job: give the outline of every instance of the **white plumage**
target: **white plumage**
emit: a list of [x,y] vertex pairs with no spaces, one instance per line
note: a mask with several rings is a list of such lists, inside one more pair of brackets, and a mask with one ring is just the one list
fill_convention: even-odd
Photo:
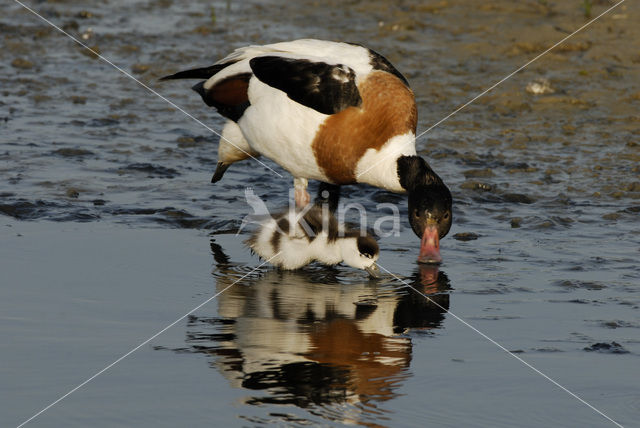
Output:
[[417,108],[414,95],[407,80],[385,57],[363,46],[348,43],[307,39],[258,46],[253,45],[237,49],[211,66],[178,72],[164,79],[201,79],[193,88],[208,106],[215,107],[227,120],[220,142],[218,164],[212,182],[220,180],[230,165],[251,157],[264,156],[270,158],[293,175],[296,205],[301,208],[309,204],[310,196],[306,190],[309,179],[328,183],[334,195],[339,193],[339,186],[360,183],[364,183],[394,192],[407,194],[409,221],[415,234],[422,239],[420,260],[426,262],[440,261],[439,240],[447,234],[452,224],[452,197],[448,188],[425,160],[416,154],[415,141],[417,121]]
[[314,261],[327,265],[335,265],[342,262],[355,268],[367,270],[372,276],[376,275],[376,262],[379,256],[379,248],[374,238],[368,235],[361,236],[358,232],[350,230],[339,224],[333,215],[327,211],[323,213],[319,206],[313,206],[305,211],[290,210],[267,220],[260,224],[259,228],[245,243],[258,255],[272,264],[286,270],[298,269]]

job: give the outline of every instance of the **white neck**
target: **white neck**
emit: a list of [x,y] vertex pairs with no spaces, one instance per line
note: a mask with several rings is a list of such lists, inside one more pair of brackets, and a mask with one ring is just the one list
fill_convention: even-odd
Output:
[[355,268],[364,269],[361,265],[360,255],[357,243],[357,238],[353,237],[338,239],[338,244],[340,248],[341,256],[341,260],[346,264]]
[[344,239],[337,239],[336,241],[330,242],[328,240],[325,232],[322,232],[311,244],[312,249],[318,261],[328,265],[332,265],[337,264],[343,261],[343,254],[341,242]]
[[399,157],[405,155],[409,156],[416,155],[415,144],[415,135],[412,131],[408,133],[396,136],[390,139],[382,146],[380,150],[368,149],[358,163],[356,169],[356,178],[357,182],[369,184],[376,187],[380,187],[393,192],[400,193],[404,193],[405,189],[400,185],[397,169],[397,161]]
[[353,242],[356,238],[340,238],[336,240],[335,244],[337,248],[341,260],[344,260],[344,254],[346,254],[351,248],[351,251],[354,245]]

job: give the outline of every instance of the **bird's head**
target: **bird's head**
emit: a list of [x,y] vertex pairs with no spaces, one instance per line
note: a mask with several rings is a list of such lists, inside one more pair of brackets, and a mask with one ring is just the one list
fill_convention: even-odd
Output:
[[421,240],[421,246],[418,261],[424,263],[440,263],[442,260],[439,249],[439,241],[449,232],[452,222],[452,197],[448,188],[424,160],[417,156],[401,156],[398,160],[398,173],[401,184],[408,194],[408,201],[409,221],[414,232]]

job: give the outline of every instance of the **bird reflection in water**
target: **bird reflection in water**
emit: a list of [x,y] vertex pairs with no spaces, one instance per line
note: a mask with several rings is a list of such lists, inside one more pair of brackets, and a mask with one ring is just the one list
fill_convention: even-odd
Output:
[[[370,425],[386,411],[379,405],[397,396],[397,390],[411,374],[409,370],[412,352],[412,341],[407,331],[418,329],[428,332],[439,327],[449,307],[449,282],[447,276],[435,266],[420,265],[407,282],[417,290],[427,295],[429,299],[395,280],[363,281],[361,276],[350,277],[336,269],[318,266],[296,271],[270,270],[255,279],[248,278],[230,288],[218,297],[218,317],[190,316],[187,329],[187,347],[176,351],[206,354],[212,358],[211,364],[235,387],[262,392],[246,399],[246,403],[252,405],[293,405],[311,410],[314,415],[340,422]],[[238,273],[217,244],[212,243],[212,251],[218,264],[216,291],[221,291],[235,281]],[[346,412],[346,403],[351,410]]]

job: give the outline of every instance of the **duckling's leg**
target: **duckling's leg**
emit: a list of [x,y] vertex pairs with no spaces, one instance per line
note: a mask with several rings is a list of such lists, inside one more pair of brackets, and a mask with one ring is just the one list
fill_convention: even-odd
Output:
[[246,159],[252,156],[257,158],[259,154],[253,151],[244,137],[237,123],[230,120],[225,123],[222,133],[222,137],[219,142],[218,153],[218,161],[216,170],[210,182],[214,183],[220,180],[228,168],[232,163]]
[[338,206],[340,195],[340,187],[341,186],[323,182],[320,182],[317,195],[315,199],[315,204],[321,206],[324,204],[328,204],[329,212],[335,212]]
[[308,180],[305,178],[294,178],[294,196],[297,208],[303,208],[307,206],[310,202],[311,198],[307,190],[308,184]]

